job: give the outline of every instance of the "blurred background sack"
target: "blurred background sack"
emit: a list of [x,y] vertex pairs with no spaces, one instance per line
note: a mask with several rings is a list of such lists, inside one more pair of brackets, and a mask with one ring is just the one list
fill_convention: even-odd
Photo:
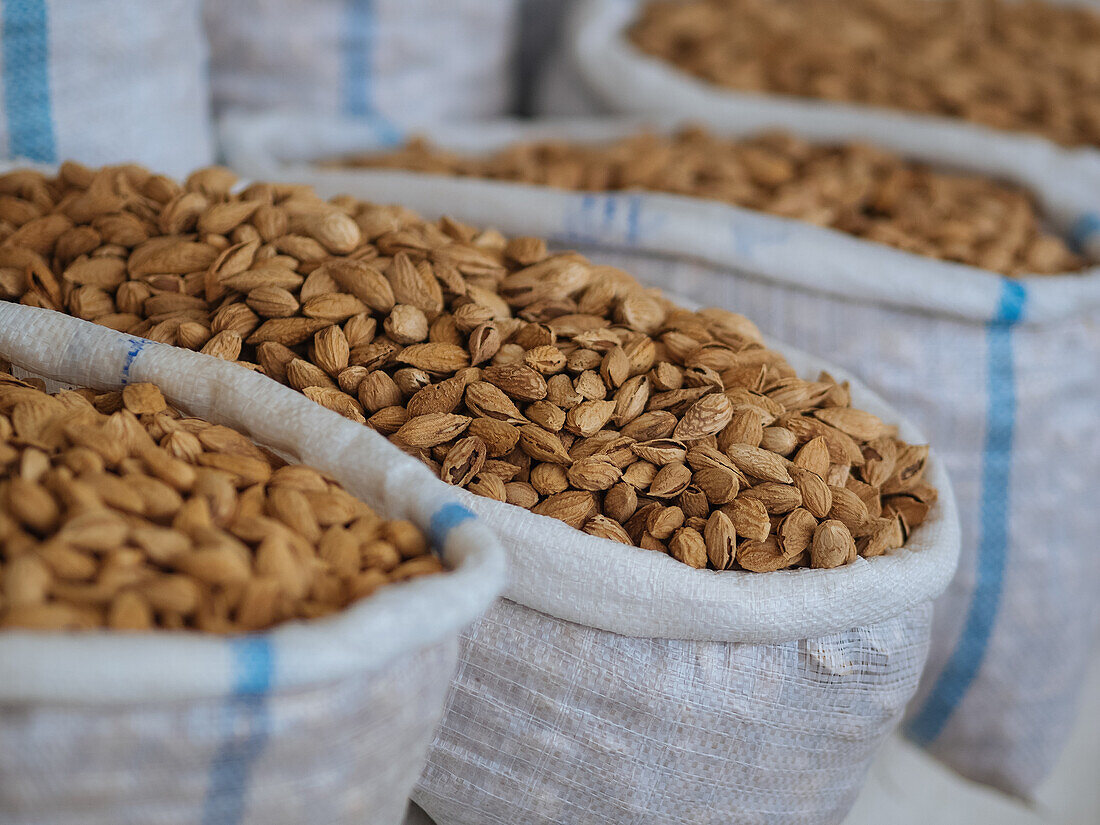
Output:
[[[937,0],[915,4],[894,0],[847,4],[824,1],[794,4],[730,0],[662,3],[648,0],[573,0],[561,50],[587,92],[612,112],[731,118],[762,105],[779,114],[799,113],[807,117],[842,113],[854,123],[871,125],[884,113],[904,114],[911,122],[978,123],[1000,130],[1038,134],[1067,146],[1100,146],[1100,108],[1096,101],[1096,32],[1100,32],[1100,18],[1071,16],[1100,10],[1096,0],[1047,0],[1040,2]],[[819,33],[834,23],[835,37],[823,38]],[[646,36],[634,26],[645,19]],[[939,6],[947,7],[949,13],[927,12]],[[744,54],[763,42],[758,54]],[[747,37],[740,47],[729,41]],[[1020,9],[1018,18],[1006,10]]]
[[0,13],[0,55],[3,78],[3,96],[0,100],[0,151],[3,157],[48,162],[68,159],[94,165],[135,161],[178,176],[213,160],[206,68],[206,45],[201,23],[201,0],[79,0],[25,0],[3,3]]
[[253,110],[286,109],[370,119],[381,125],[423,123],[447,119],[466,120],[504,114],[512,105],[513,87],[512,62],[518,27],[518,0],[238,0],[206,3],[205,19],[210,44],[213,99],[216,111],[238,108]]

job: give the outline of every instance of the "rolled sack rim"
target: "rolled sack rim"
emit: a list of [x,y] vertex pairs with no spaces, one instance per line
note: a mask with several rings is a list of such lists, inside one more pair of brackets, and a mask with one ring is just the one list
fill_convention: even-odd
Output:
[[[84,704],[206,698],[267,693],[314,686],[360,673],[379,671],[402,657],[455,637],[493,602],[505,581],[504,555],[494,534],[424,467],[401,463],[388,473],[393,484],[382,483],[383,515],[411,519],[429,535],[433,547],[451,567],[447,572],[389,585],[338,613],[318,620],[286,622],[264,632],[224,636],[194,632],[160,630],[143,633],[108,631],[55,632],[0,630],[0,705],[52,702]],[[296,392],[251,371],[213,357],[130,336],[53,311],[0,301],[0,355],[19,367],[65,383],[77,381],[77,371],[88,379],[84,385],[111,390],[133,381],[157,381],[171,403],[184,382],[202,385],[216,404],[241,403],[241,399],[264,397],[269,420],[301,423],[300,444],[307,447],[304,460],[344,481],[339,471],[309,459],[309,440],[331,441],[334,454],[353,449],[365,461],[405,458],[380,435],[320,406]],[[242,421],[214,413],[208,416],[238,427]],[[81,353],[97,366],[73,363],[73,353]],[[174,376],[160,383],[166,365],[172,365]],[[294,453],[294,444],[273,445]],[[55,366],[67,362],[68,374]]]
[[[554,519],[520,510],[512,506],[459,490],[463,503],[493,525],[508,554],[510,576],[503,597],[558,618],[627,636],[749,643],[779,643],[823,636],[890,619],[937,597],[946,589],[957,567],[960,549],[959,520],[952,485],[940,458],[931,450],[925,476],[940,494],[926,521],[914,530],[906,546],[874,559],[861,558],[840,568],[787,570],[768,573],[696,570],[666,555],[591,536]],[[853,406],[876,414],[899,427],[899,436],[911,443],[927,443],[921,432],[851,374],[784,345],[768,344],[785,355],[802,378],[826,370],[838,380],[851,382]]]

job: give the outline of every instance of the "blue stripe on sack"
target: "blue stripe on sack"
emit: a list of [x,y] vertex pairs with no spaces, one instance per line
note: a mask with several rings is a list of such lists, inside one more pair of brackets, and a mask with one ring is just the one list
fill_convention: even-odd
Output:
[[628,206],[628,216],[627,241],[632,245],[636,245],[639,239],[640,217],[640,212],[642,204],[641,195],[634,194],[629,197]]
[[1023,317],[1027,299],[1026,288],[1020,283],[1004,279],[997,315],[987,326],[988,366],[988,408],[982,472],[982,491],[976,585],[962,633],[955,649],[921,709],[908,725],[906,734],[919,745],[926,746],[937,738],[966,694],[981,667],[998,612],[1009,545],[1009,501],[1016,408],[1016,394],[1012,329]]
[[367,120],[373,127],[379,140],[386,146],[394,146],[402,142],[403,136],[400,130],[377,111],[371,93],[373,82],[371,60],[376,38],[376,25],[374,0],[346,0],[346,14],[342,45],[343,79],[343,112],[352,117]]
[[127,351],[121,373],[121,383],[126,386],[130,380],[130,370],[139,353],[143,350],[148,341],[144,339],[134,338],[130,338]]
[[1069,231],[1069,243],[1078,252],[1082,251],[1087,243],[1100,233],[1100,215],[1091,212],[1080,215],[1072,225]]
[[212,762],[201,825],[238,825],[243,821],[253,766],[263,751],[270,733],[268,697],[274,679],[275,657],[271,640],[264,635],[238,637],[230,640],[235,673],[233,689],[224,709],[222,742]]
[[586,193],[570,200],[564,214],[561,233],[553,238],[568,243],[624,243],[632,246],[637,244],[641,235],[641,212],[643,204],[642,198],[639,194],[603,193]]
[[578,232],[578,237],[591,239],[596,237],[589,228],[591,224],[595,224],[596,220],[595,216],[598,211],[598,200],[595,194],[587,193],[582,196],[580,207],[579,219],[577,228]]
[[51,163],[57,160],[49,80],[49,38],[48,19],[45,0],[3,0],[1,8],[4,97],[9,136],[9,156]]
[[429,526],[429,534],[432,550],[438,555],[442,555],[448,536],[452,529],[463,522],[477,518],[475,514],[465,507],[459,504],[451,502],[445,504],[432,515]]
[[592,233],[588,228],[590,224],[594,222],[593,213],[596,206],[596,196],[590,193],[586,193],[577,198],[571,198],[564,214],[561,234],[555,239],[567,243],[578,243],[592,240]]

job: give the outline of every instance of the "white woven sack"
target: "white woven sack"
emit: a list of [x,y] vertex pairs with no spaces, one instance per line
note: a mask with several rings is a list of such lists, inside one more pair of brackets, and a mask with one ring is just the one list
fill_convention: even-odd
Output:
[[[512,233],[544,236],[690,298],[743,312],[770,334],[849,368],[914,418],[941,453],[958,487],[964,550],[959,575],[937,605],[929,664],[908,715],[907,734],[960,774],[1027,797],[1054,765],[1073,723],[1085,667],[1100,624],[1100,604],[1093,595],[1100,576],[1100,556],[1092,551],[1100,522],[1091,491],[1100,455],[1100,272],[1009,280],[973,267],[932,260],[827,229],[709,201],[652,193],[583,194],[510,183],[366,170],[318,170],[303,160],[382,146],[370,130],[332,121],[290,125],[275,118],[226,123],[221,135],[231,162],[256,175],[309,182],[328,194],[345,191],[381,202],[397,201],[430,215],[447,214]],[[816,140],[867,139],[907,156],[1015,181],[1035,191],[1052,224],[1100,258],[1100,168],[1088,152],[1060,150],[1043,140],[942,123],[900,124],[890,117],[869,123],[790,117],[778,123]],[[483,152],[516,139],[606,140],[638,128],[637,121],[599,120],[454,126],[428,131],[429,138],[452,149]],[[773,122],[769,113],[759,112],[715,127],[728,134],[752,133]]]
[[[766,574],[692,570],[667,556],[583,535],[559,522],[463,492],[464,501],[490,523],[509,553],[510,581],[503,600],[463,637],[460,665],[425,769],[412,797],[439,825],[545,825],[586,822],[676,825],[761,821],[802,825],[839,822],[854,802],[876,749],[896,724],[915,687],[927,653],[932,599],[948,584],[958,552],[957,515],[947,476],[935,458],[930,480],[941,489],[941,503],[903,550],[836,570],[803,570]],[[895,422],[899,416],[857,383],[852,402]],[[799,374],[814,375],[824,366],[813,358],[787,353]],[[902,437],[920,442],[922,436],[903,422]]]
[[392,121],[403,124],[432,122],[447,118],[471,119],[504,114],[512,103],[512,60],[517,34],[517,0],[210,0],[206,5],[206,26],[211,48],[214,102],[217,111],[236,108],[252,110],[287,109],[330,115],[340,114],[372,120],[384,127]]
[[213,160],[206,66],[206,46],[201,27],[201,0],[17,0],[4,3],[0,14],[0,71],[4,85],[0,104],[0,156],[48,163],[72,159],[94,165],[135,161],[172,175],[182,175]]
[[133,381],[154,381],[184,410],[247,431],[258,441],[333,474],[355,494],[392,518],[410,518],[425,529],[453,571],[387,587],[332,619],[287,624],[262,633],[223,637],[177,632],[48,634],[11,630],[0,633],[0,816],[5,825],[147,825],[300,825],[305,822],[395,824],[402,821],[408,794],[421,769],[455,664],[459,631],[489,606],[503,583],[503,555],[494,536],[425,469],[372,433],[264,377],[219,360],[128,336],[53,312],[0,302],[0,355],[22,369],[62,382],[111,390]]
[[[882,133],[891,134],[907,129],[925,130],[946,127],[960,135],[1007,134],[941,115],[914,113],[861,104],[755,92],[742,92],[706,82],[664,60],[640,51],[625,34],[645,0],[579,0],[567,27],[567,51],[586,87],[616,113],[648,113],[736,124],[741,118],[765,118],[777,125],[819,124],[822,129],[841,128],[877,141]],[[1098,0],[1043,0],[1048,3],[1100,7]],[[1100,167],[1100,156],[1094,162]]]

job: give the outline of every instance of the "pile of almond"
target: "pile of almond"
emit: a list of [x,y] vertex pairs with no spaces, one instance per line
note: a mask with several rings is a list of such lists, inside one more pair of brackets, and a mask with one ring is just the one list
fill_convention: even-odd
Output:
[[1066,145],[1100,145],[1100,14],[1083,4],[1013,0],[671,0],[655,0],[646,4],[628,34],[639,49],[709,82],[732,89],[846,101],[956,117],[1001,129],[1034,132]]
[[552,254],[540,238],[508,238],[445,218],[431,223],[400,207],[374,205],[343,196],[325,202],[306,187],[259,182],[234,193],[232,174],[218,168],[198,171],[182,185],[134,166],[95,170],[65,163],[56,179],[25,170],[0,177],[0,190],[37,212],[0,243],[0,270],[8,298],[63,311],[147,338],[203,351],[262,372],[350,419],[365,423],[432,467],[448,483],[555,518],[591,534],[669,554],[690,566],[766,571],[799,566],[831,567],[900,547],[928,514],[937,493],[923,478],[928,448],[899,441],[894,427],[850,405],[848,387],[826,375],[802,381],[780,354],[767,348],[751,321],[725,310],[684,311],[618,269],[595,265],[576,253]]
[[465,156],[437,148],[419,139],[391,152],[352,156],[339,161],[341,165],[403,169],[417,172],[499,179],[585,191],[644,189],[711,199],[825,226],[925,256],[967,264],[1010,275],[1060,273],[1083,269],[1085,261],[1071,251],[1063,240],[1046,230],[1034,199],[1019,187],[986,178],[937,171],[864,144],[815,145],[788,133],[773,132],[740,139],[722,138],[696,126],[668,136],[642,132],[603,145],[560,141],[516,143],[487,156]]
[[68,390],[51,395],[0,370],[0,628],[145,630],[157,628],[226,633],[260,630],[287,620],[325,617],[386,584],[442,570],[421,532],[408,521],[387,521],[322,473],[302,465],[289,465],[233,429],[184,416],[167,405],[157,386],[135,383],[116,393]]

